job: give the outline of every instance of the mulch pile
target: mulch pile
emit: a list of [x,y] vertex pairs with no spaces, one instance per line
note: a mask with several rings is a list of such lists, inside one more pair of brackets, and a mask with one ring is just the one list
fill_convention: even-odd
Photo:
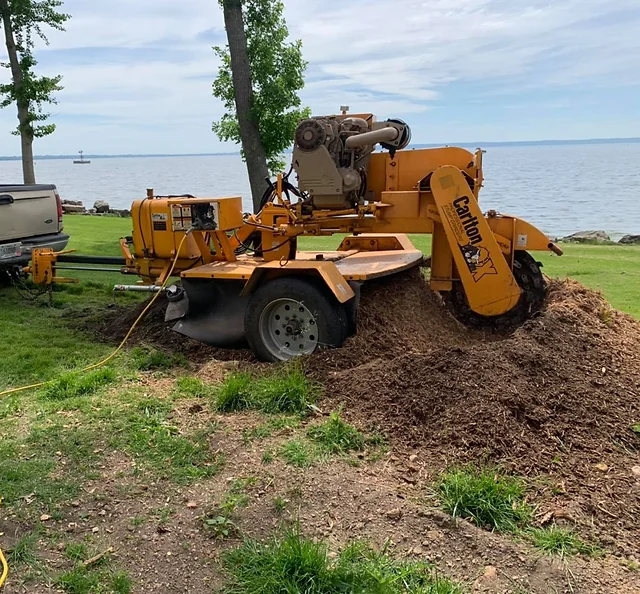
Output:
[[552,282],[545,311],[508,336],[475,333],[459,327],[423,284],[424,295],[419,295],[422,281],[413,277],[409,291],[384,299],[386,290],[377,292],[377,301],[364,302],[359,332],[346,346],[311,362],[311,368],[326,373],[327,392],[334,398],[346,399],[410,446],[445,443],[464,451],[481,449],[489,455],[522,457],[534,451],[530,464],[536,468],[549,464],[544,454],[548,444],[562,442],[565,448],[591,449],[605,437],[632,445],[640,445],[639,437],[630,430],[630,421],[640,413],[640,323],[610,308],[600,295],[571,280]]

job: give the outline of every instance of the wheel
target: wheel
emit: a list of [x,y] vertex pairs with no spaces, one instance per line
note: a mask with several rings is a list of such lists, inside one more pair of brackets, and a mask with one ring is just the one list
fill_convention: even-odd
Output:
[[333,348],[341,346],[347,338],[347,316],[344,308],[313,279],[285,276],[268,282],[257,290],[250,298],[245,315],[245,334],[251,348],[255,355],[262,361],[283,361],[297,356],[310,354],[321,348]]
[[541,263],[535,261],[531,255],[524,251],[516,251],[512,272],[522,291],[521,297],[515,307],[505,313],[498,316],[483,316],[470,309],[462,283],[454,283],[453,289],[444,296],[449,307],[454,316],[465,325],[476,328],[508,329],[519,325],[529,319],[542,308],[546,295],[546,283],[541,270]]

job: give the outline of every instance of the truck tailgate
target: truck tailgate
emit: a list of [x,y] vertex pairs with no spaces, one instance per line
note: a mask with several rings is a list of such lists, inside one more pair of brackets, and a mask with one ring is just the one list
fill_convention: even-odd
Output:
[[56,189],[54,185],[10,186],[0,184],[0,242],[9,240],[56,233],[60,231],[58,219],[58,212],[55,194]]

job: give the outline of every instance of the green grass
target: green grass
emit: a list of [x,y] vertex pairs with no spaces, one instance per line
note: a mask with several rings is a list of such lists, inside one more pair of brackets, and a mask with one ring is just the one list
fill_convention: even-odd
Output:
[[299,362],[295,361],[281,366],[267,375],[259,376],[246,372],[230,374],[215,391],[215,401],[217,409],[224,412],[236,411],[246,409],[255,409],[267,413],[279,414],[306,413],[311,405],[316,401],[320,388],[313,382],[307,378]]
[[525,486],[522,480],[504,474],[498,469],[479,469],[469,466],[463,468],[451,469],[441,474],[436,483],[436,489],[442,508],[453,517],[461,517],[472,521],[479,526],[502,532],[515,532],[529,524],[532,510],[525,500]]
[[210,386],[198,378],[190,376],[182,376],[176,380],[176,392],[180,395],[195,398],[202,398],[211,396],[212,392],[212,386]]
[[278,453],[283,460],[289,465],[301,468],[307,468],[311,466],[316,462],[322,458],[323,452],[315,445],[305,440],[299,439],[292,439],[281,445]]
[[37,553],[37,544],[38,538],[37,534],[32,532],[18,539],[12,547],[6,551],[6,560],[11,566],[26,565],[35,565],[39,560]]
[[599,550],[596,546],[585,543],[574,531],[553,525],[552,526],[543,528],[531,528],[526,531],[526,534],[536,548],[549,555],[557,555],[563,557],[578,554],[584,554],[590,556],[594,556],[598,554]]
[[[115,300],[120,303],[136,303],[145,297],[129,293],[113,295],[112,288],[115,283],[127,282],[120,273],[80,272],[73,271],[73,275],[82,280],[79,285],[56,285],[54,292],[54,307],[49,307],[46,294],[35,300],[27,300],[11,286],[0,286],[0,338],[4,344],[11,344],[13,348],[3,351],[3,363],[0,367],[0,389],[56,378],[97,361],[109,354],[114,347],[96,341],[92,336],[78,329],[78,322],[92,316]],[[68,247],[88,255],[120,255],[119,237],[131,234],[131,220],[126,219],[65,216],[65,230],[72,236]]]
[[76,562],[85,560],[89,558],[87,547],[84,543],[76,543],[70,542],[65,545],[64,552],[66,557],[72,561]]
[[133,581],[126,571],[117,571],[110,576],[109,584],[114,594],[128,594],[132,591],[133,585]]
[[130,594],[134,583],[127,572],[112,568],[112,559],[107,555],[86,566],[82,563],[91,558],[96,552],[90,552],[86,544],[82,543],[68,542],[64,549],[65,556],[75,565],[71,568],[62,572],[53,580],[56,586],[63,592],[70,594]]
[[144,371],[170,369],[177,366],[185,366],[187,362],[186,358],[181,354],[168,353],[158,349],[150,347],[138,347],[131,348],[130,355],[130,362],[135,370]]
[[129,575],[123,571],[113,571],[106,569],[97,570],[80,565],[58,576],[55,580],[55,585],[61,590],[67,594],[130,594],[133,586],[133,582]]
[[64,231],[70,235],[69,249],[75,249],[80,253],[98,254],[112,256],[120,256],[121,252],[118,238],[132,235],[132,219],[128,218],[102,217],[88,217],[68,215],[64,217]]
[[307,378],[300,363],[295,361],[281,367],[278,371],[261,379],[256,385],[256,393],[261,411],[268,413],[306,413],[308,409],[317,399],[319,391],[319,386]]
[[214,391],[215,402],[218,410],[222,412],[229,412],[243,410],[251,408],[258,408],[258,404],[254,394],[256,387],[256,383],[252,375],[247,372],[236,372],[227,376],[220,386],[216,387]]
[[[59,574],[52,580],[61,591],[70,594],[130,594],[133,584],[132,580],[126,572],[111,569],[109,559],[105,557],[88,567],[83,567],[82,562],[89,559],[92,555],[84,543],[67,542],[64,548],[64,556],[75,565],[72,568]],[[35,532],[26,535],[19,539],[12,548],[5,551],[10,570],[27,581],[33,581],[34,575],[33,570],[37,568],[48,579],[48,570],[37,553],[38,536]]]
[[134,401],[127,409],[116,411],[116,416],[108,408],[102,413],[111,423],[110,446],[115,449],[121,449],[133,456],[135,460],[154,473],[180,483],[188,483],[194,480],[214,475],[220,470],[224,462],[224,456],[213,453],[209,447],[208,438],[217,428],[213,425],[190,434],[183,434],[171,423],[169,418],[172,408],[171,402],[154,398],[143,398]]
[[534,253],[535,257],[543,263],[543,270],[548,276],[563,278],[569,276],[589,287],[601,291],[613,307],[631,314],[640,319],[640,301],[637,297],[640,292],[640,246],[604,245],[584,245],[560,244],[565,254],[559,257],[549,253]]
[[[0,441],[0,494],[6,504],[27,519],[35,520],[40,513],[55,513],[64,503],[77,496],[85,480],[97,477],[98,462],[111,450],[123,452],[133,461],[132,474],[165,478],[175,483],[185,484],[216,474],[224,463],[224,455],[216,452],[209,446],[209,437],[218,428],[213,424],[194,431],[179,431],[171,421],[173,401],[150,396],[140,388],[128,388],[105,399],[101,392],[63,400],[35,400],[27,430],[18,435],[7,434]],[[66,412],[61,417],[56,411]]]
[[117,372],[113,369],[108,367],[104,367],[93,371],[79,374],[79,373],[70,372],[60,375],[56,380],[44,387],[43,394],[44,398],[55,400],[59,400],[89,395],[94,393],[100,388],[117,380]]
[[273,498],[274,511],[275,511],[276,515],[281,515],[285,511],[288,504],[288,500],[281,496],[277,496]]
[[289,416],[280,416],[269,419],[264,423],[243,431],[243,440],[247,443],[255,439],[264,439],[296,428],[300,426],[301,422],[300,418]]
[[275,455],[273,451],[271,450],[265,450],[262,455],[261,460],[261,464],[266,465],[271,464],[274,460],[275,459]]
[[223,553],[223,563],[230,582],[222,591],[226,594],[279,594],[283,593],[320,594],[462,594],[461,588],[447,578],[437,576],[430,565],[419,561],[395,560],[383,552],[377,552],[364,542],[353,542],[340,552],[335,560],[331,560],[327,546],[304,537],[296,529],[265,542],[246,540],[240,547]]
[[343,420],[338,412],[332,412],[329,419],[323,423],[310,426],[307,430],[307,436],[328,451],[335,454],[340,453],[346,453],[354,450],[359,451],[365,450],[366,440],[364,435],[354,427]]
[[0,389],[21,386],[26,384],[48,380],[95,362],[105,357],[113,348],[99,343],[90,337],[70,328],[69,320],[63,317],[59,310],[24,302],[10,289],[0,287],[0,336],[4,344],[11,344],[12,348],[3,350],[3,363],[0,367]]
[[33,508],[28,505],[30,501],[36,503],[34,514],[38,511],[51,511],[60,502],[72,498],[78,493],[80,486],[73,478],[73,471],[67,472],[62,476],[55,475],[54,471],[58,464],[54,449],[46,450],[23,440],[14,439],[6,440],[0,441],[0,491],[4,505],[18,509]]

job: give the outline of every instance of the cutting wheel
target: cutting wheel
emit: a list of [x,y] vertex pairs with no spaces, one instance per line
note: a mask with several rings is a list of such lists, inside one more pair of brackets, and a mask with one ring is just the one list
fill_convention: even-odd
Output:
[[545,300],[547,287],[546,282],[541,270],[542,264],[535,261],[531,255],[524,251],[516,251],[514,257],[513,274],[522,291],[520,299],[515,307],[506,313],[499,316],[488,317],[480,315],[472,311],[469,305],[461,283],[454,283],[453,290],[442,294],[454,316],[466,326],[477,328],[510,329],[522,323],[530,318],[542,308]]

